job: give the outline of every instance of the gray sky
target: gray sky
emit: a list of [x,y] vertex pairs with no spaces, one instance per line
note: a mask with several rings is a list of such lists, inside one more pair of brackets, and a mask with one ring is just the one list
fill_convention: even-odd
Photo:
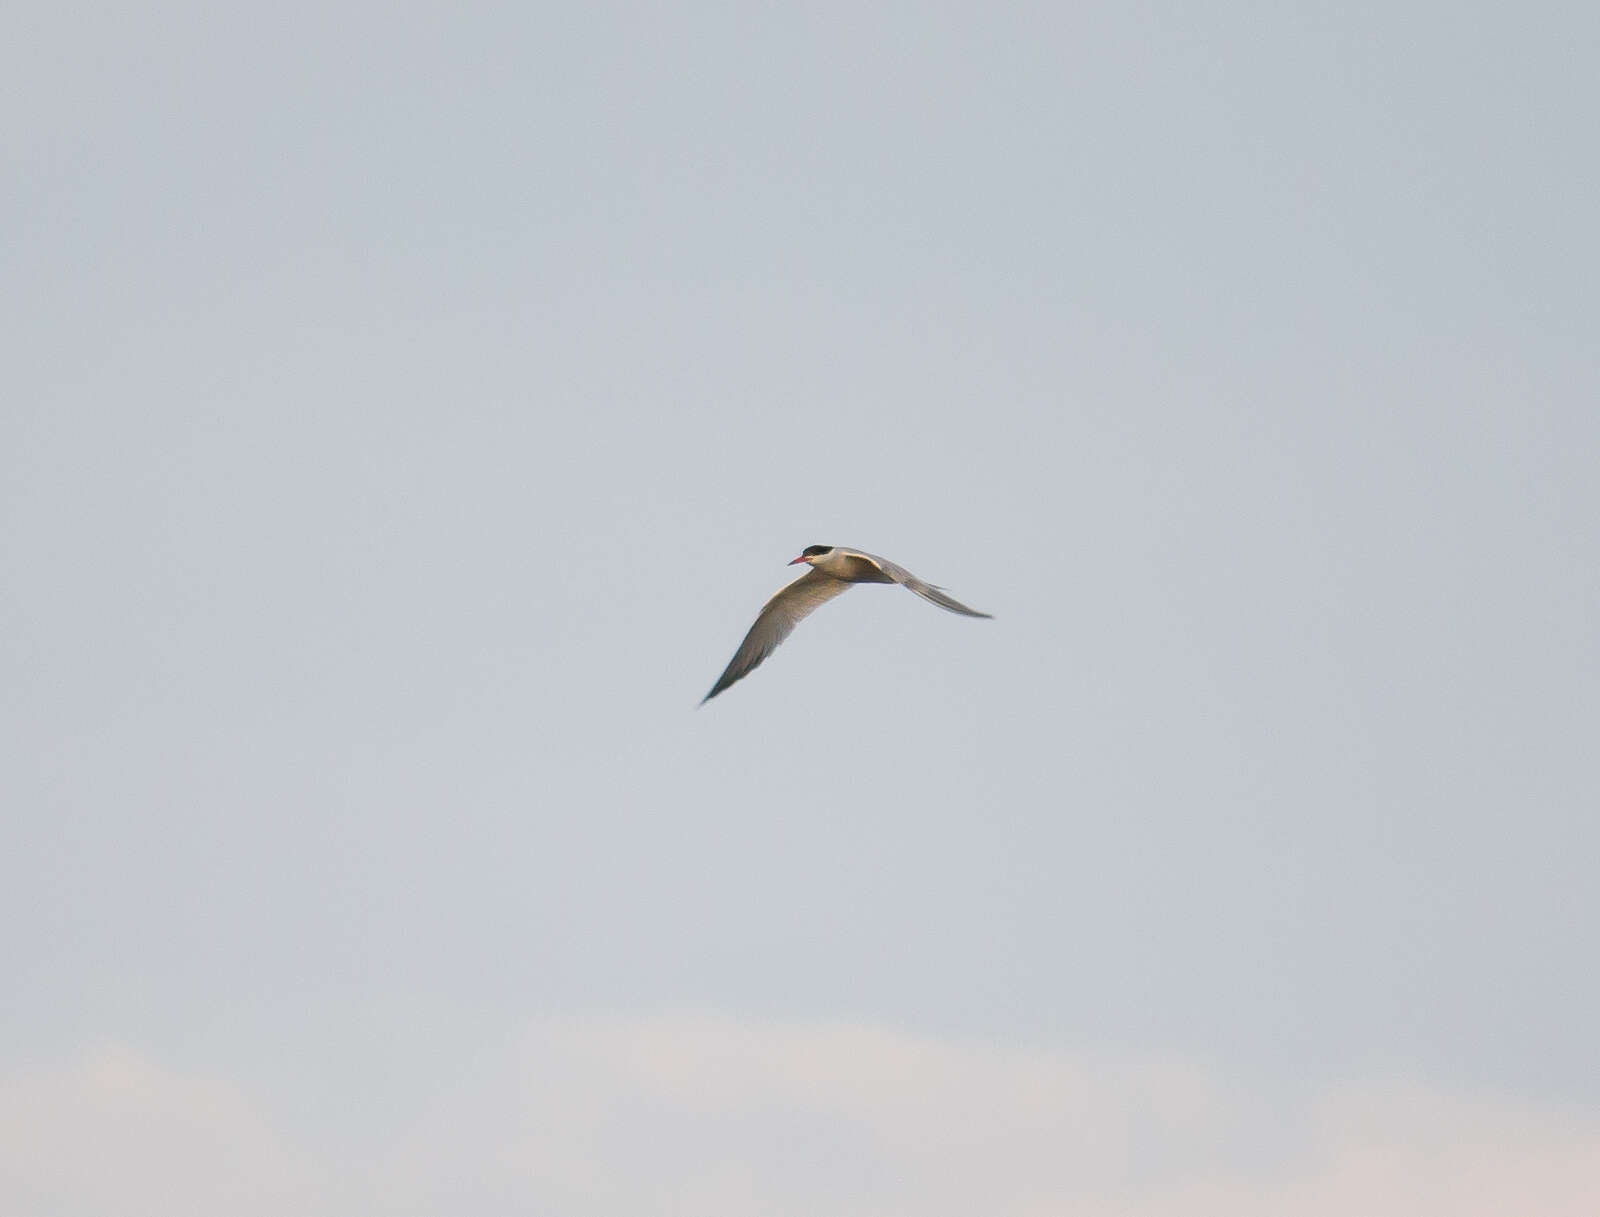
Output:
[[[0,18],[7,189],[0,193],[0,725],[7,848],[0,852],[0,1208],[13,1213],[957,1213],[1579,1213],[1600,1174],[1600,982],[1596,978],[1600,568],[1600,254],[1591,4],[519,6],[322,5],[7,6]],[[790,557],[814,541],[881,551],[998,619],[962,621],[894,589],[864,588],[821,611],[749,680],[695,711]]]

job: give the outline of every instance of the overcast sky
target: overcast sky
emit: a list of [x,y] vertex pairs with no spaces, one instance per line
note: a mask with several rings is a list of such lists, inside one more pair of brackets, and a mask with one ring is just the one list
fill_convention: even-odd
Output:
[[[0,13],[0,345],[0,973],[0,1209],[26,1217],[120,1214],[963,1214],[1588,1214],[1600,1182],[1600,827],[1600,249],[1593,4],[380,5],[7,5]],[[996,620],[952,617],[895,588],[865,587],[824,608],[746,682],[695,709],[800,547],[820,541],[883,552]]]

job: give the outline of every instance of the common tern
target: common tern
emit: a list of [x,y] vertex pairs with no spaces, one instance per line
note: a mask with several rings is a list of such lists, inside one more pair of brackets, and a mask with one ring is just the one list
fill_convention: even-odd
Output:
[[837,546],[811,545],[788,565],[805,564],[811,568],[805,575],[785,586],[767,601],[727,667],[701,704],[723,691],[759,666],[808,614],[857,583],[897,583],[945,610],[970,617],[992,619],[992,615],[971,609],[891,561],[862,551]]

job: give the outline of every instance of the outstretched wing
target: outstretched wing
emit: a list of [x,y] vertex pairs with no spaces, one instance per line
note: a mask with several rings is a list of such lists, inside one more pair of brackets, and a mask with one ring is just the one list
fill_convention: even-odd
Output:
[[884,558],[861,551],[847,551],[870,561],[892,580],[932,603],[951,612],[972,617],[992,619],[992,614],[976,611],[955,600],[938,587],[922,580],[904,568]]
[[813,569],[804,576],[785,586],[766,603],[732,659],[712,689],[702,700],[703,704],[748,674],[763,662],[792,631],[801,620],[823,604],[847,590],[852,585]]

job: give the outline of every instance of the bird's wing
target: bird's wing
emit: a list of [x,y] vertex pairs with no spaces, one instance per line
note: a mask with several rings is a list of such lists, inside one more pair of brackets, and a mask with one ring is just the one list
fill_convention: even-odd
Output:
[[701,700],[703,704],[745,676],[763,662],[792,631],[799,622],[818,607],[847,590],[851,585],[814,569],[787,585],[768,600],[725,670],[709,693]]
[[948,595],[941,588],[923,581],[904,568],[884,558],[861,551],[845,551],[857,555],[871,562],[892,580],[932,603],[951,612],[972,617],[992,619],[992,615],[969,608]]

